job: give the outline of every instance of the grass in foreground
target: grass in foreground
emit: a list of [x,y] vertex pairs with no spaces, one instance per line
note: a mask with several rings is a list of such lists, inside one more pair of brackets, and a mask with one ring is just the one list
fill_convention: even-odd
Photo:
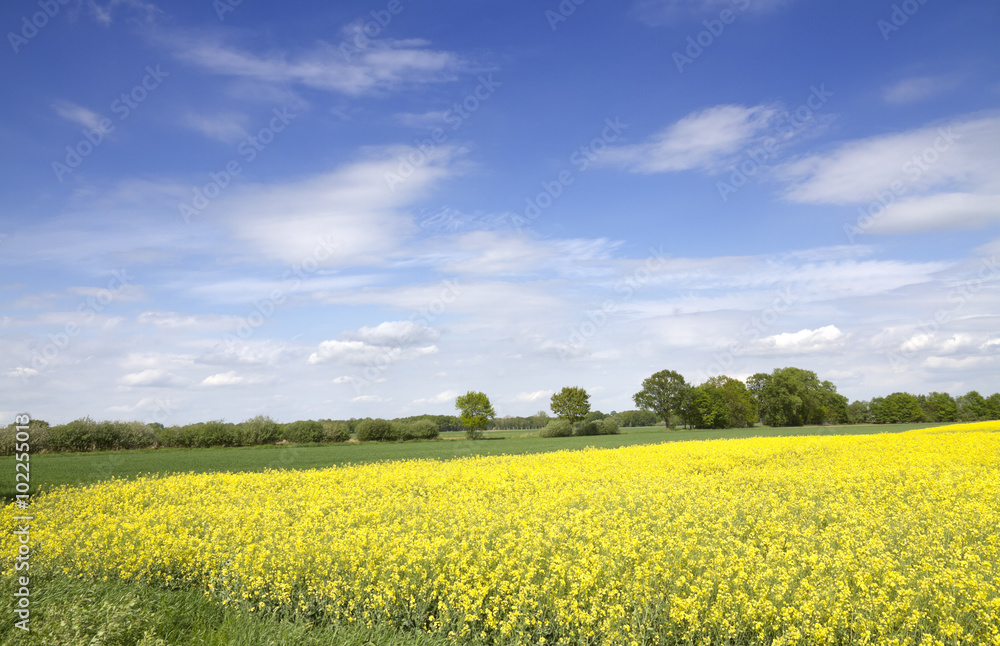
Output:
[[[287,629],[318,621],[331,626],[395,627],[398,637],[414,644],[421,630],[464,644],[745,644],[1000,644],[1000,508],[1000,423],[969,427],[856,437],[768,438],[738,441],[674,443],[609,451],[562,452],[532,456],[475,458],[444,462],[411,461],[302,472],[187,475],[106,483],[39,496],[33,507],[38,566],[74,576],[201,589],[224,605],[295,617]],[[13,555],[8,547],[0,558],[9,567]]]
[[[197,449],[170,449],[75,453],[38,454],[31,457],[31,491],[42,491],[60,485],[81,485],[116,478],[132,478],[144,474],[232,472],[258,472],[268,469],[305,469],[406,459],[450,459],[475,456],[536,454],[559,450],[578,450],[586,447],[609,448],[666,442],[802,435],[847,435],[898,432],[930,426],[926,424],[899,424],[895,425],[877,425],[707,430],[668,430],[662,426],[623,429],[620,435],[559,438],[539,438],[536,431],[505,431],[487,432],[485,440],[473,441],[464,439],[464,434],[446,434],[442,440],[383,443],[358,443],[311,445],[271,445],[247,447]],[[6,504],[14,499],[14,457],[0,457],[0,502]]]
[[[304,620],[288,621],[246,613],[240,609],[223,607],[196,590],[167,589],[147,584],[75,580],[59,576],[37,576],[32,576],[32,611],[29,633],[14,627],[15,616],[5,607],[0,619],[0,646],[188,646],[195,644],[203,646],[445,646],[447,642],[439,638],[417,633],[402,633],[388,626],[375,629],[355,627],[321,627]],[[0,578],[0,593],[6,603],[15,591],[8,578]]]

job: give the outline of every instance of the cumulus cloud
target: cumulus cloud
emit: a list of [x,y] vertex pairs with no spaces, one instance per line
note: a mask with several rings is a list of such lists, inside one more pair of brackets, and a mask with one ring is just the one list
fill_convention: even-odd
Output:
[[403,360],[413,359],[437,353],[439,349],[434,345],[406,348],[369,344],[362,341],[351,341],[329,340],[321,342],[316,351],[309,356],[308,363],[313,364],[331,363],[359,365],[371,364],[380,365],[386,365]]
[[387,321],[373,327],[364,326],[356,332],[347,334],[348,338],[354,339],[369,344],[382,346],[401,345],[411,345],[435,341],[441,336],[437,330],[416,323],[412,321]]
[[755,345],[757,350],[784,353],[807,353],[825,351],[843,344],[846,335],[834,325],[828,325],[815,329],[805,329],[794,332],[782,333],[762,338]]

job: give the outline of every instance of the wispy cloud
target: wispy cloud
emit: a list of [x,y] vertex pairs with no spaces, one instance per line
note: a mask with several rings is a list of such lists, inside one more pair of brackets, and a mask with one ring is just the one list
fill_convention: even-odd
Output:
[[771,11],[792,3],[795,0],[638,0],[633,6],[631,12],[634,17],[650,26],[661,26],[679,22],[687,19],[700,18],[726,9],[761,13]]
[[894,105],[901,105],[919,102],[947,92],[955,88],[960,84],[958,78],[951,76],[921,76],[902,79],[885,88],[883,92],[883,97],[886,103]]
[[181,125],[201,133],[207,137],[225,143],[234,143],[247,138],[246,126],[249,121],[249,117],[242,113],[227,111],[213,114],[200,114],[192,112],[186,113],[181,120]]
[[383,92],[406,86],[455,80],[466,64],[457,54],[431,48],[429,41],[418,39],[396,40],[373,40],[365,50],[348,60],[334,44],[322,42],[307,50],[294,53],[278,50],[266,54],[253,52],[211,37],[174,35],[167,39],[178,58],[212,73],[271,83],[302,86],[354,96]]
[[808,156],[786,164],[779,169],[779,175],[789,182],[784,197],[792,202],[818,204],[881,204],[880,212],[866,230],[872,233],[902,233],[940,229],[961,229],[979,226],[1000,220],[1000,155],[1000,115],[991,113],[966,117],[909,131],[846,142],[827,152]]
[[723,170],[731,157],[746,147],[768,129],[779,112],[775,105],[761,104],[756,106],[720,105],[689,114],[641,143],[611,147],[598,159],[601,163],[621,166],[633,172],[646,173],[673,172],[692,170],[713,171]]
[[53,108],[59,116],[89,129],[104,132],[100,124],[102,117],[96,113],[88,109],[71,102],[63,101],[58,101],[53,104]]

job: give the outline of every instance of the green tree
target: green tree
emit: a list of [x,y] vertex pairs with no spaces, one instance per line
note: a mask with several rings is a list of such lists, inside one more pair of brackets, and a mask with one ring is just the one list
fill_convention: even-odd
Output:
[[467,439],[478,439],[482,437],[482,432],[496,414],[488,397],[483,392],[470,391],[456,399],[456,408],[462,412],[459,417],[466,430]]
[[883,398],[876,398],[872,400],[871,409],[876,423],[884,424],[920,422],[923,418],[924,412],[917,397],[909,393],[897,392]]
[[988,419],[993,420],[1000,420],[1000,393],[996,393],[986,398]]
[[848,408],[848,416],[847,421],[851,424],[860,424],[871,423],[873,420],[871,416],[870,403],[864,400],[859,400],[851,403]]
[[556,416],[566,420],[573,424],[585,418],[590,409],[589,395],[583,388],[575,387],[565,387],[558,393],[552,395],[551,402],[551,409]]
[[669,370],[662,370],[645,379],[642,383],[642,389],[633,395],[634,402],[640,409],[652,411],[665,421],[669,428],[671,412],[680,415],[683,407],[685,395],[690,388],[682,375],[675,371]]
[[797,426],[845,421],[848,417],[847,399],[836,392],[836,387],[829,381],[820,381],[814,372],[793,367],[774,369],[770,376],[759,373],[749,379],[748,387],[757,400],[762,422],[770,426]]
[[962,396],[957,399],[958,411],[958,417],[960,421],[966,422],[981,421],[989,419],[990,408],[985,398],[980,395],[977,391],[973,390]]
[[746,384],[748,390],[753,397],[757,405],[758,419],[763,425],[764,422],[764,415],[765,411],[764,400],[764,392],[770,381],[770,376],[766,373],[756,373],[747,379]]
[[922,421],[929,422],[953,422],[957,420],[958,412],[957,404],[954,398],[948,393],[932,392],[928,395],[924,396],[918,396],[918,400],[923,411],[923,416]]

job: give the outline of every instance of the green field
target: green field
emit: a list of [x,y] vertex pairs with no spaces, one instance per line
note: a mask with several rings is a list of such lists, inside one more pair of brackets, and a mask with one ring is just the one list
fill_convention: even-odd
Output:
[[[444,433],[440,440],[380,443],[356,443],[301,445],[269,445],[245,447],[198,449],[152,449],[106,452],[38,454],[31,457],[31,485],[33,493],[58,485],[80,485],[112,478],[127,478],[149,473],[158,474],[177,472],[251,472],[269,469],[305,469],[403,459],[447,459],[472,456],[529,454],[588,447],[607,448],[678,441],[807,435],[847,435],[897,432],[931,426],[935,424],[899,424],[895,425],[869,425],[709,430],[668,430],[663,427],[624,428],[619,435],[555,438],[539,438],[536,431],[487,431],[483,440],[467,440],[462,433]],[[14,499],[14,457],[1,457],[0,462],[0,492],[5,504]]]

